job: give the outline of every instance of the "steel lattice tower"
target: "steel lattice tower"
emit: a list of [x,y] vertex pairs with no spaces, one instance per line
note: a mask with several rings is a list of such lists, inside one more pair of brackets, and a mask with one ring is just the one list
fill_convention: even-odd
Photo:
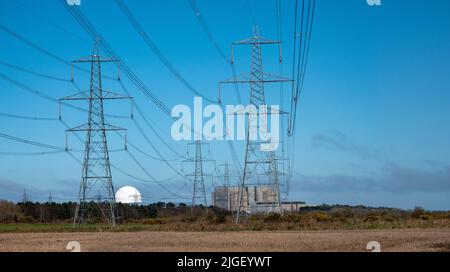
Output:
[[[265,152],[260,150],[260,145],[264,141],[257,141],[250,139],[250,135],[256,135],[261,122],[258,123],[257,116],[248,114],[248,121],[245,154],[244,156],[245,160],[242,176],[239,187],[238,205],[238,209],[236,217],[236,223],[240,222],[241,215],[243,211],[244,202],[244,190],[248,185],[259,186],[267,186],[271,188],[274,194],[275,201],[272,205],[281,212],[281,203],[279,177],[279,173],[277,163],[278,159],[274,151]],[[265,83],[274,83],[291,82],[291,80],[263,72],[262,49],[262,45],[280,44],[280,41],[273,40],[262,37],[259,34],[258,26],[255,25],[253,36],[249,38],[233,43],[232,46],[243,45],[251,45],[251,54],[250,73],[230,80],[219,82],[219,89],[221,84],[227,84],[248,83],[250,86],[250,94],[249,103],[253,105],[260,111],[260,106],[266,105],[264,86]],[[258,126],[250,126],[251,123],[256,123]],[[231,60],[233,63],[233,50]],[[282,114],[281,112],[276,114]]]
[[220,173],[222,174],[217,176],[222,179],[221,193],[218,194],[218,197],[214,195],[215,199],[215,202],[219,204],[216,206],[223,207],[227,206],[226,207],[230,208],[230,198],[229,194],[230,192],[230,174],[229,165],[226,161],[223,165],[219,165],[219,167],[223,167],[223,173]]
[[24,189],[22,195],[22,203],[25,203],[29,201],[28,195],[27,194],[26,189]]
[[224,170],[222,178],[223,176],[223,186],[225,187],[229,187],[230,185],[230,181],[229,166],[228,162],[225,162],[224,166],[223,164]]
[[205,189],[204,176],[203,169],[202,156],[201,145],[200,141],[196,141],[195,145],[196,149],[195,160],[194,181],[193,192],[192,207],[194,207],[196,203],[198,203],[203,204],[206,208],[207,206],[206,193]]
[[[128,99],[131,97],[125,97],[118,94],[103,90],[102,83],[102,78],[101,63],[110,62],[117,62],[116,60],[104,58],[99,55],[98,46],[94,45],[93,52],[91,56],[72,62],[75,63],[90,63],[90,87],[88,92],[81,92],[71,96],[66,97],[60,100],[88,100],[88,122],[84,124],[68,130],[68,132],[86,132],[83,169],[77,205],[74,220],[74,226],[84,223],[92,216],[101,216],[103,220],[115,227],[117,214],[115,198],[115,192],[111,172],[107,139],[107,131],[121,131],[125,129],[110,125],[105,121],[103,100],[118,99]],[[101,195],[100,200],[97,195]]]
[[189,177],[193,182],[193,194],[191,207],[193,208],[197,205],[203,205],[207,208],[207,203],[205,185],[205,176],[207,176],[204,171],[204,162],[213,160],[208,159],[203,156],[202,147],[205,144],[198,140],[194,142],[187,145],[189,149],[189,145],[195,145],[195,154],[194,156],[183,161],[184,162],[189,162],[194,164],[194,172],[185,176]]

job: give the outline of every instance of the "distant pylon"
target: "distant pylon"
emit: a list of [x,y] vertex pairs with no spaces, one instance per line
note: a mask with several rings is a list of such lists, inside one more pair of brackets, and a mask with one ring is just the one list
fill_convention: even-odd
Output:
[[25,203],[29,201],[28,196],[26,190],[27,189],[24,189],[22,195],[22,203]]
[[48,198],[48,203],[51,203],[49,204],[53,203],[53,199],[52,194],[50,191]]
[[219,167],[223,167],[223,172],[218,175],[222,182],[222,189],[220,189],[221,193],[215,194],[214,194],[216,206],[230,208],[230,201],[229,197],[230,189],[230,177],[229,165],[227,161],[222,165],[219,165]]
[[[275,201],[272,205],[281,211],[281,203],[279,177],[279,173],[277,163],[278,160],[274,151],[264,152],[260,150],[261,141],[250,140],[249,135],[257,135],[254,130],[258,130],[260,124],[254,115],[249,114],[248,116],[246,144],[244,157],[245,159],[243,172],[239,187],[238,208],[236,218],[236,223],[239,223],[243,212],[244,202],[244,193],[245,187],[250,185],[259,186],[267,186],[271,187],[274,194]],[[230,80],[219,82],[219,89],[221,84],[229,84],[248,83],[250,86],[250,103],[260,110],[260,106],[266,105],[264,86],[265,83],[276,83],[291,82],[292,80],[275,75],[265,73],[263,70],[262,53],[262,45],[280,44],[280,41],[264,38],[259,35],[259,28],[255,24],[253,36],[249,38],[233,43],[232,46],[231,61],[234,62],[233,57],[233,46],[240,45],[251,45],[251,58],[250,73]],[[250,126],[251,123],[258,124],[255,126]],[[281,112],[277,114],[285,114]]]
[[[86,135],[82,176],[74,220],[74,226],[84,223],[93,215],[100,214],[104,221],[115,227],[117,214],[115,198],[115,192],[112,179],[106,133],[108,131],[123,131],[125,129],[108,124],[105,120],[104,115],[104,100],[118,99],[131,99],[118,94],[103,90],[102,84],[101,63],[110,62],[119,62],[116,60],[104,58],[99,55],[98,45],[95,43],[92,55],[73,62],[74,63],[90,63],[90,88],[88,92],[81,92],[71,96],[66,97],[60,100],[87,100],[89,106],[87,123],[68,130],[68,132],[86,132]],[[95,193],[97,192],[101,195],[100,200]]]
[[202,145],[205,144],[198,140],[194,142],[187,145],[189,146],[195,145],[195,153],[194,157],[187,158],[184,162],[194,163],[194,172],[185,176],[189,177],[193,182],[193,193],[191,207],[193,208],[197,205],[203,205],[207,207],[206,191],[205,186],[205,176],[208,176],[204,172],[204,167],[203,163],[207,161],[212,161],[211,159],[205,158],[202,152]]
[[223,185],[224,187],[228,187],[230,186],[230,182],[229,165],[228,163],[227,160],[223,166],[224,170],[223,169],[223,174],[222,179],[223,177]]

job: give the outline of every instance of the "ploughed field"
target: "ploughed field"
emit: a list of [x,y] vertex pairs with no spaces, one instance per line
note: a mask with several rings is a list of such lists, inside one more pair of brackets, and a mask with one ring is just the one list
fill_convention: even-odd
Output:
[[398,229],[396,230],[336,230],[314,231],[261,231],[221,232],[175,232],[153,231],[127,232],[86,232],[0,233],[0,251],[71,251],[66,249],[67,245],[70,241],[78,241],[82,251],[175,251],[179,252],[196,251],[295,251],[367,251],[367,244],[371,241],[377,241],[381,247],[381,251],[450,251],[450,229]]

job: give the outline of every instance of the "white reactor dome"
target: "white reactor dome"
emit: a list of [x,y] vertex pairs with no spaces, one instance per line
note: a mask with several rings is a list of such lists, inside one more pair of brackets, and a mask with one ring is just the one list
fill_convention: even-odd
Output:
[[121,203],[130,204],[140,203],[142,202],[142,198],[141,194],[136,188],[129,186],[125,186],[117,190],[117,191],[115,195],[116,201]]

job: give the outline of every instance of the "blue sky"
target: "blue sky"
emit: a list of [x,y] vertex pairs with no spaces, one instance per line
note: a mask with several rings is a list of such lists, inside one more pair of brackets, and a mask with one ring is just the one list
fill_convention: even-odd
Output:
[[[364,0],[338,1],[318,0],[305,86],[299,103],[295,141],[295,169],[291,187],[290,199],[318,203],[359,204],[408,208],[420,206],[430,209],[450,209],[450,106],[450,58],[449,1],[445,0],[384,0],[379,8],[368,6]],[[128,1],[128,6],[166,57],[189,82],[208,97],[217,97],[217,82],[231,77],[230,69],[213,48],[196,20],[188,1]],[[177,104],[192,104],[193,95],[169,73],[133,29],[112,0],[82,0],[81,9],[113,48],[158,97],[171,107]],[[69,61],[89,54],[92,46],[88,36],[57,1],[20,1],[47,19],[40,18],[13,0],[1,2],[0,23],[38,45]],[[66,154],[41,156],[0,156],[0,198],[19,200],[24,187],[33,200],[44,200],[50,191],[60,200],[76,198],[81,171],[80,166]],[[197,4],[221,48],[228,54],[231,42],[250,36],[253,25],[245,0],[215,1],[198,0]],[[29,47],[0,30],[0,60],[43,73],[65,78],[70,77],[70,68]],[[56,104],[24,92],[0,79],[0,113],[57,117],[58,109]],[[57,121],[39,121],[19,120],[0,117],[0,132],[32,140],[61,146],[65,144],[65,127]],[[1,73],[54,97],[63,97],[77,91],[70,83],[54,81],[19,72],[1,65]],[[179,153],[186,153],[186,142],[172,142],[170,135],[171,121],[124,78],[124,83],[160,133]],[[277,38],[275,0],[250,0],[250,6],[263,36]],[[289,76],[292,65],[293,1],[281,0],[282,13],[283,71]],[[167,194],[154,184],[135,181],[113,169],[115,187],[134,184],[149,199],[167,198]],[[175,176],[165,164],[134,152],[149,172],[161,181]],[[128,128],[128,139],[150,154],[154,152],[130,120],[109,119],[111,123]],[[124,153],[111,153],[111,161],[133,175],[148,179],[145,173]],[[265,71],[275,73],[279,71],[276,48],[267,47],[263,50]],[[232,160],[224,142],[213,142],[210,149],[218,164]],[[44,150],[0,139],[0,151],[29,152]],[[236,52],[236,68],[239,74],[248,71],[249,48],[239,48]],[[87,117],[82,113],[64,108],[64,120],[72,126],[84,123]],[[153,142],[168,159],[175,158],[175,154],[165,147],[141,120],[137,118]],[[187,197],[189,193],[180,177],[166,183],[167,187]],[[117,114],[128,114],[129,104],[114,102],[106,109]],[[88,89],[87,74],[75,71],[75,80],[82,89]],[[277,85],[266,89],[270,100],[279,103]],[[105,89],[121,91],[117,82],[104,80]],[[122,142],[112,134],[110,138],[111,148],[121,148]],[[229,104],[237,103],[231,87],[225,97]],[[189,166],[173,160],[173,167],[189,172]],[[81,148],[74,136],[69,136],[69,142],[73,148]],[[114,67],[104,67],[105,74],[115,75]],[[240,88],[244,99],[248,97],[248,86]],[[242,143],[236,143],[238,154],[242,158]],[[286,86],[285,105],[290,91]],[[208,180],[207,189],[213,185]]]

